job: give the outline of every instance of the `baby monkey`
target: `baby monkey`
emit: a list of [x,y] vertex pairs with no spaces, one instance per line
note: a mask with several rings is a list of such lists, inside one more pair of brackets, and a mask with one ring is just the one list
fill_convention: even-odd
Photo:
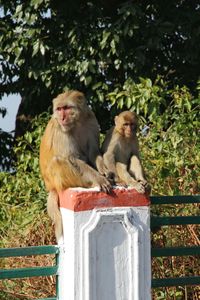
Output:
[[102,146],[102,150],[104,163],[109,172],[108,173],[108,178],[114,180],[116,184],[132,186],[134,188],[140,193],[145,193],[148,185],[146,180],[144,176],[143,170],[139,156],[139,149],[138,140],[136,134],[137,129],[138,121],[136,114],[130,111],[124,111],[115,117],[115,125],[107,133],[104,141]]

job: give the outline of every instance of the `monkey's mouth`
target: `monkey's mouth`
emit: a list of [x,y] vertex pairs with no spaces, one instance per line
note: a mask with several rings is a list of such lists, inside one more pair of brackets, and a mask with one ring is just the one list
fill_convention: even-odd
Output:
[[62,118],[59,119],[61,120],[59,120],[61,125],[64,126],[68,126],[73,123],[74,123],[72,114],[67,116],[66,116]]
[[70,131],[74,126],[74,124],[71,120],[67,119],[63,119],[65,120],[60,120],[60,125],[65,132]]
[[61,125],[64,126],[68,125],[70,122],[68,119],[61,119],[60,122]]
[[125,137],[128,138],[130,138],[132,135],[132,133],[126,133]]

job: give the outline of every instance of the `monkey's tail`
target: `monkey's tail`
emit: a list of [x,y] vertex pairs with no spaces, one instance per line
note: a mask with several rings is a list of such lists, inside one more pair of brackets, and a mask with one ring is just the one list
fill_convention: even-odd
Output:
[[56,191],[50,191],[47,200],[47,210],[48,214],[52,220],[55,226],[55,233],[57,242],[61,239],[63,234],[62,221],[61,213],[60,212],[58,202],[59,200],[58,195]]

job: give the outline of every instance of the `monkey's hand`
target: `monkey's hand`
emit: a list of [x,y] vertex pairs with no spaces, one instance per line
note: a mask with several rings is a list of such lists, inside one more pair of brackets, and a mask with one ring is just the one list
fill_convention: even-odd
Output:
[[126,186],[126,185],[119,177],[114,171],[108,171],[110,172],[106,172],[106,177],[111,184],[114,185]]
[[115,180],[116,177],[114,172],[106,172],[106,177],[111,184],[114,185],[115,185],[116,181]]
[[110,193],[112,189],[112,185],[111,184],[108,180],[108,179],[103,176],[99,176],[97,179],[96,183],[100,188],[100,190],[106,193]]
[[145,188],[148,184],[146,180],[144,179],[140,180],[137,180],[137,182],[141,183]]
[[145,192],[145,186],[143,182],[141,181],[136,181],[134,180],[130,183],[128,184],[135,189],[140,193],[144,194]]
[[151,192],[151,187],[149,183],[145,180],[140,180],[142,181],[138,181],[144,186],[145,190],[145,192],[148,194],[152,193]]

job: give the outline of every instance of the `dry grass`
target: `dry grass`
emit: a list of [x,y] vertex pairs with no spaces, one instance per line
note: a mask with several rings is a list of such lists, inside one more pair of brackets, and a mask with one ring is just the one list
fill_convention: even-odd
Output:
[[[49,297],[55,295],[55,276],[51,276],[47,277],[36,277],[20,279],[6,280],[0,280],[0,299],[10,300],[27,299],[35,299]],[[54,231],[51,223],[49,219],[45,216],[41,216],[40,222],[37,221],[37,223],[29,226],[28,231],[26,227],[26,236],[21,231],[13,238],[6,237],[9,242],[5,242],[4,247],[8,248],[15,247],[37,246],[40,245],[50,245],[55,244]],[[1,259],[0,264],[0,268],[4,269],[17,268],[35,267],[42,266],[51,266],[55,264],[55,255],[38,255],[36,256],[32,256],[18,257]]]

